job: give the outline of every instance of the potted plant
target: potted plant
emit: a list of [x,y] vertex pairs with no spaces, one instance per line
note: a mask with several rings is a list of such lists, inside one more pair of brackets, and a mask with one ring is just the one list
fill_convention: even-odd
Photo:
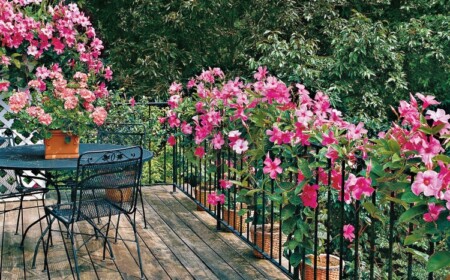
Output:
[[[253,196],[246,196],[250,199],[246,200],[249,203],[248,208],[252,210],[252,216],[247,219],[250,224],[250,234],[249,239],[263,251],[276,259],[282,252],[284,243],[287,241],[287,235],[282,234],[279,222],[280,218],[279,208],[279,204],[270,201],[267,195],[262,192],[258,192]],[[258,250],[253,250],[254,256],[258,258],[265,258]],[[247,192],[244,191],[243,194]]]
[[[12,128],[21,133],[35,133],[38,137],[48,139],[52,137],[52,131],[57,130],[67,134],[62,135],[62,143],[70,142],[70,136],[84,136],[91,129],[103,124],[107,116],[108,102],[110,95],[105,83],[112,79],[112,72],[109,67],[104,65],[100,57],[103,46],[102,41],[96,36],[95,31],[87,16],[81,12],[76,4],[66,5],[62,2],[52,6],[52,1],[37,4],[31,1],[5,1],[2,13],[9,13],[10,17],[5,17],[5,25],[12,27],[0,35],[3,44],[0,50],[2,79],[0,83],[0,90],[7,92],[8,103],[10,111],[9,117],[15,119]],[[55,143],[49,143],[45,145],[54,148]],[[79,140],[75,139],[73,143],[77,144]]]

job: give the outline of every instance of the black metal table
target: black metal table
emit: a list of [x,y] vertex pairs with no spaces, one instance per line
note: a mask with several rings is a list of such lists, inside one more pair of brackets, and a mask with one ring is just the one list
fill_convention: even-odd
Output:
[[[25,145],[23,146],[13,146],[0,149],[0,169],[6,169],[23,171],[24,170],[51,171],[72,170],[76,170],[77,166],[77,158],[71,159],[44,159],[44,145]],[[80,144],[79,153],[81,154],[87,152],[91,152],[123,148],[126,146],[107,144],[95,144],[97,143],[85,144]],[[143,162],[150,160],[153,156],[153,152],[143,149]]]
[[[29,145],[5,147],[0,149],[0,169],[7,169],[21,172],[24,171],[31,171],[35,174],[41,174],[45,176],[41,179],[48,181],[46,182],[51,185],[56,182],[52,181],[51,171],[72,171],[77,169],[78,158],[68,159],[44,159],[44,145],[39,144],[37,145]],[[81,143],[79,149],[79,155],[88,152],[96,152],[123,148],[127,146],[108,144],[87,143],[89,144]],[[29,225],[22,236],[21,247],[23,247],[23,243],[26,235],[29,229],[47,216],[44,215],[36,221]],[[143,148],[143,162],[148,161],[153,157],[154,153]],[[58,195],[58,201],[60,199]]]

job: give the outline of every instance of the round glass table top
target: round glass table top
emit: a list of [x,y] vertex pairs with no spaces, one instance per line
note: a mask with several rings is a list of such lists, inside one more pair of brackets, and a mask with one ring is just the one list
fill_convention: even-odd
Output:
[[[44,145],[25,145],[23,146],[17,146],[2,148],[0,150],[0,169],[26,170],[76,170],[78,158],[70,159],[44,159]],[[79,154],[82,154],[88,152],[95,152],[114,149],[125,148],[125,146],[108,144],[98,144],[94,143],[88,144],[80,143]],[[153,152],[143,149],[143,162],[150,160],[153,156]]]

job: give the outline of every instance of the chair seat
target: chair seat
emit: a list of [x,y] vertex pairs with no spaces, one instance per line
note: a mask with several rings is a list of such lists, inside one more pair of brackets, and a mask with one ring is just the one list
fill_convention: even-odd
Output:
[[[55,217],[63,223],[68,224],[79,221],[95,219],[99,217],[106,217],[110,215],[118,215],[121,211],[107,200],[101,200],[83,201],[80,205],[80,210],[77,209],[77,203],[66,203],[50,205],[45,207],[46,214],[50,214]],[[73,217],[74,214],[79,216],[77,217]]]

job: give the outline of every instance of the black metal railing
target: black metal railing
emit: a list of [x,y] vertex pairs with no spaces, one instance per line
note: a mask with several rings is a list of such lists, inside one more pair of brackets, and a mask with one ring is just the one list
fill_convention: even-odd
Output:
[[[417,279],[434,279],[434,274],[427,272],[423,261],[417,260],[416,255],[432,255],[435,246],[433,242],[424,241],[414,246],[403,246],[402,241],[414,228],[413,223],[404,227],[397,222],[401,209],[396,202],[396,192],[392,192],[388,203],[379,203],[380,196],[376,189],[371,196],[351,204],[345,204],[344,186],[347,177],[345,161],[340,162],[337,166],[328,161],[322,171],[316,168],[313,182],[322,186],[317,199],[317,207],[313,209],[301,206],[297,201],[285,203],[285,197],[281,197],[279,191],[280,185],[297,184],[296,174],[291,172],[276,183],[271,179],[262,180],[262,184],[250,181],[241,175],[245,159],[228,148],[210,152],[215,156],[205,159],[194,159],[189,151],[193,148],[179,136],[174,146],[167,145],[166,139],[159,139],[161,130],[167,131],[166,137],[176,131],[164,125],[160,126],[157,132],[151,129],[157,121],[151,111],[158,107],[159,113],[164,114],[165,103],[148,103],[143,105],[148,107],[148,148],[156,152],[157,157],[152,161],[163,165],[163,169],[155,170],[151,164],[148,170],[148,184],[170,184],[182,191],[198,204],[198,210],[206,211],[217,220],[217,230],[225,229],[234,233],[251,246],[256,256],[267,258],[292,279],[318,279],[320,274],[325,274],[327,279]],[[209,202],[207,196],[215,191],[225,194],[225,203],[214,205]],[[351,243],[344,238],[344,227],[347,223],[355,226],[355,237]],[[332,187],[333,173],[337,168],[340,172],[340,190]],[[311,154],[318,153],[320,147],[314,147],[303,151],[305,158],[313,161]],[[254,161],[252,173],[262,173],[262,160]],[[220,188],[220,182],[225,179],[235,182],[231,188]],[[298,219],[304,220],[307,226],[297,227],[291,224]],[[154,172],[163,172],[162,180],[153,180]],[[300,246],[291,246],[291,240],[304,240]],[[354,170],[360,170],[364,167],[358,162]],[[159,142],[158,146],[152,144],[156,138]],[[258,220],[268,221],[259,225]],[[387,216],[388,220],[383,219],[378,216]],[[205,144],[204,149],[209,152]]]

